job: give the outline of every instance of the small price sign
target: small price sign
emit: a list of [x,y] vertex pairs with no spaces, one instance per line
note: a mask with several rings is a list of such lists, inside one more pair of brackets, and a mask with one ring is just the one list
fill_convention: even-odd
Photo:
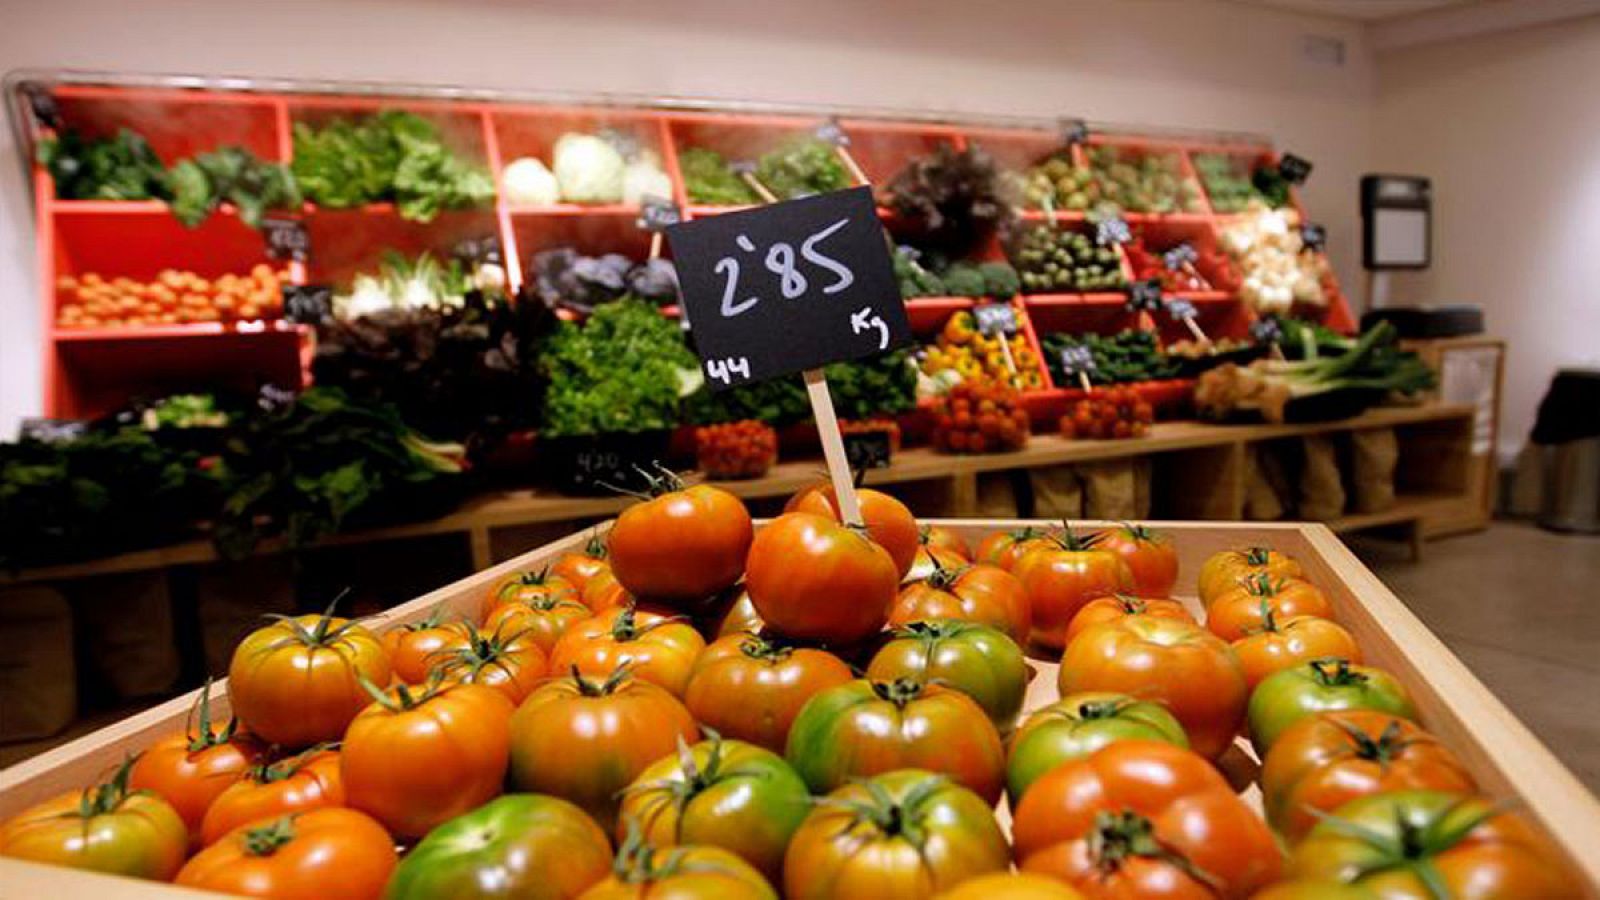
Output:
[[1183,242],[1166,251],[1163,255],[1163,261],[1166,268],[1175,271],[1180,271],[1187,265],[1191,265],[1197,261],[1198,254],[1190,243]]
[[812,131],[817,139],[836,147],[850,147],[850,139],[843,129],[837,117],[828,117]]
[[1127,222],[1119,215],[1113,214],[1100,219],[1096,223],[1096,242],[1104,246],[1127,243],[1131,240],[1131,231]]
[[1265,317],[1252,322],[1249,328],[1251,335],[1256,342],[1263,344],[1281,343],[1284,336],[1282,325],[1276,317]]
[[290,260],[303,262],[308,258],[310,250],[310,237],[303,224],[300,220],[269,216],[262,219],[261,228],[269,258],[276,260]]
[[1019,329],[1019,325],[1014,307],[1008,303],[988,303],[974,307],[973,313],[977,331],[986,336],[1004,335],[1008,336],[1016,334]]
[[38,82],[29,81],[22,84],[20,88],[37,123],[42,127],[58,131],[61,127],[59,108],[49,87]]
[[1068,375],[1092,375],[1097,373],[1098,369],[1091,350],[1086,345],[1066,345],[1061,350],[1059,356],[1063,371]]
[[1166,303],[1168,313],[1174,321],[1191,320],[1197,317],[1197,310],[1192,302],[1183,298],[1174,298]]
[[1313,168],[1312,162],[1291,153],[1285,153],[1280,159],[1278,167],[1280,175],[1289,182],[1296,185],[1304,184],[1308,178]]
[[663,232],[667,227],[681,223],[683,219],[681,210],[674,201],[653,196],[645,196],[642,200],[639,215],[636,220],[636,226],[642,230],[654,233]]
[[301,324],[316,324],[331,316],[333,291],[332,286],[322,285],[300,285],[284,284],[282,290],[284,317],[289,321]]
[[1061,137],[1063,142],[1069,146],[1087,143],[1090,131],[1087,122],[1081,118],[1064,118],[1060,120]]
[[1300,225],[1300,234],[1303,245],[1306,249],[1319,252],[1325,249],[1326,241],[1326,231],[1324,226],[1310,222]]
[[1125,305],[1129,311],[1138,312],[1138,311],[1159,312],[1162,306],[1162,285],[1159,279],[1152,278],[1140,281],[1130,282],[1126,289],[1128,298]]
[[872,468],[884,468],[890,466],[892,453],[891,435],[887,431],[879,430],[848,433],[843,435],[843,443],[850,470],[857,471]]
[[457,243],[453,250],[453,257],[472,267],[487,264],[498,265],[504,261],[498,238],[491,235],[479,238],[468,238]]
[[48,444],[66,443],[80,439],[88,433],[88,423],[80,420],[73,420],[35,417],[25,419],[21,422],[19,434],[22,439],[36,441]]
[[672,225],[666,231],[678,272],[683,303],[693,321],[696,349],[713,390],[817,368],[828,363],[875,355],[909,343],[913,338],[869,187],[858,187]]

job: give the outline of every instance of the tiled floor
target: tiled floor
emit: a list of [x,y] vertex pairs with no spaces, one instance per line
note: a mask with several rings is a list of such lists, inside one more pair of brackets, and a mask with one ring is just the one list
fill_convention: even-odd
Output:
[[1600,794],[1600,537],[1560,536],[1526,524],[1498,523],[1485,532],[1427,543],[1422,563],[1413,565],[1396,545],[1358,538],[1350,542],[1365,562],[1590,789]]

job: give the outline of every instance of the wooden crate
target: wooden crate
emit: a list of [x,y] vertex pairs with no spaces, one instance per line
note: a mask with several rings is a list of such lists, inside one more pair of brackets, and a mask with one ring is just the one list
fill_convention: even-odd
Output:
[[[1154,523],[1175,535],[1181,566],[1180,592],[1189,590],[1203,560],[1215,551],[1262,543],[1293,555],[1333,602],[1336,616],[1356,637],[1368,663],[1391,671],[1412,691],[1424,724],[1463,760],[1486,793],[1519,809],[1540,828],[1584,881],[1586,896],[1600,896],[1600,803],[1327,528],[1319,524]],[[181,729],[195,695],[190,693],[0,772],[0,820],[53,795],[89,784],[156,739]],[[194,896],[169,886],[0,858],[0,897],[127,898]],[[507,572],[538,567],[561,553],[581,547],[588,531],[564,538],[390,610],[369,621],[374,630],[423,618],[438,603],[461,615],[479,616],[488,584]],[[1025,706],[1032,710],[1055,700],[1055,663],[1034,657],[1029,664],[1036,669]],[[1232,781],[1243,788],[1257,767],[1242,739],[1220,764]],[[1031,523],[1009,520],[929,520],[953,528],[975,543],[984,533]],[[226,695],[214,699],[214,714],[227,716]],[[1249,787],[1245,796],[1259,798],[1258,789]]]

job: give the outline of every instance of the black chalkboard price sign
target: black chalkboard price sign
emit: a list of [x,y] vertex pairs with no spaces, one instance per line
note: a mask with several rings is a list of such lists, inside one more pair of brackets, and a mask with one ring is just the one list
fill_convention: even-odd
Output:
[[681,209],[673,201],[652,196],[642,198],[639,217],[635,220],[637,227],[648,232],[662,232],[669,226],[677,224],[683,221]]
[[1162,287],[1160,279],[1153,279],[1131,282],[1126,287],[1127,295],[1126,308],[1130,311],[1141,311],[1158,312],[1162,306]]
[[1009,336],[1017,333],[1019,326],[1015,309],[1008,303],[989,303],[974,306],[973,313],[977,331],[986,336],[1005,335]]
[[1310,222],[1300,225],[1300,234],[1303,246],[1308,250],[1321,251],[1325,249],[1326,241],[1326,231],[1324,226]]
[[1300,185],[1305,183],[1314,166],[1310,161],[1290,153],[1286,153],[1281,157],[1278,167],[1280,175],[1291,184]]
[[1081,118],[1064,118],[1059,121],[1061,140],[1068,146],[1087,143],[1090,131],[1087,122]]
[[1119,215],[1109,215],[1095,222],[1097,243],[1105,246],[1128,243],[1131,239],[1131,231],[1127,222]]
[[333,289],[326,285],[300,285],[284,284],[281,289],[283,303],[284,317],[291,322],[302,324],[317,324],[332,314]]
[[887,431],[873,430],[843,434],[843,442],[847,460],[852,471],[859,471],[864,469],[888,467],[891,463],[892,450],[891,435]]
[[678,272],[683,301],[694,324],[695,343],[710,386],[715,390],[817,368],[829,363],[875,355],[911,342],[912,337],[870,188],[858,187],[672,225],[665,230]]
[[290,260],[302,262],[308,258],[310,250],[310,238],[302,222],[292,219],[273,217],[264,217],[261,222],[261,229],[269,258],[276,260]]

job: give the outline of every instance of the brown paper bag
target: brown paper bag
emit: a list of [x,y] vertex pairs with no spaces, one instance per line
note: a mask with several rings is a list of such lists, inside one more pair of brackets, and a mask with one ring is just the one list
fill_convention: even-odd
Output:
[[1281,458],[1265,445],[1257,444],[1247,447],[1244,456],[1244,469],[1243,476],[1245,488],[1243,518],[1252,521],[1277,521],[1285,516],[1286,510],[1280,483],[1285,478]]
[[77,686],[71,606],[62,594],[52,588],[31,585],[0,589],[0,645],[7,648],[6,658],[0,662],[0,743],[45,738],[60,732],[76,718]]
[[[1143,518],[1139,506],[1140,491],[1137,472],[1132,460],[1124,459],[1082,464],[1077,467],[1083,480],[1085,500],[1083,513],[1086,518],[1122,521]],[[1143,491],[1148,509],[1148,484]]]
[[1036,517],[1049,519],[1080,518],[1084,517],[1084,499],[1083,488],[1078,475],[1073,466],[1054,466],[1029,470],[1028,474],[1034,494]]
[[134,699],[169,692],[179,679],[180,665],[169,584],[164,571],[99,576],[72,582],[65,587],[77,616],[86,651],[85,665],[92,665],[119,698]]
[[230,563],[218,563],[200,567],[196,577],[198,615],[207,673],[218,676],[226,674],[235,647],[245,635],[267,623],[263,616],[268,613],[291,614],[295,611],[295,592],[291,559],[285,556],[252,558]]
[[1394,429],[1374,429],[1352,432],[1351,437],[1351,478],[1352,508],[1358,513],[1375,513],[1391,509],[1395,503],[1395,475],[1398,459],[1398,445]]
[[1301,439],[1304,455],[1304,464],[1300,474],[1298,514],[1303,521],[1327,521],[1342,515],[1346,506],[1346,494],[1341,477],[1336,444],[1331,435],[1308,435]]

